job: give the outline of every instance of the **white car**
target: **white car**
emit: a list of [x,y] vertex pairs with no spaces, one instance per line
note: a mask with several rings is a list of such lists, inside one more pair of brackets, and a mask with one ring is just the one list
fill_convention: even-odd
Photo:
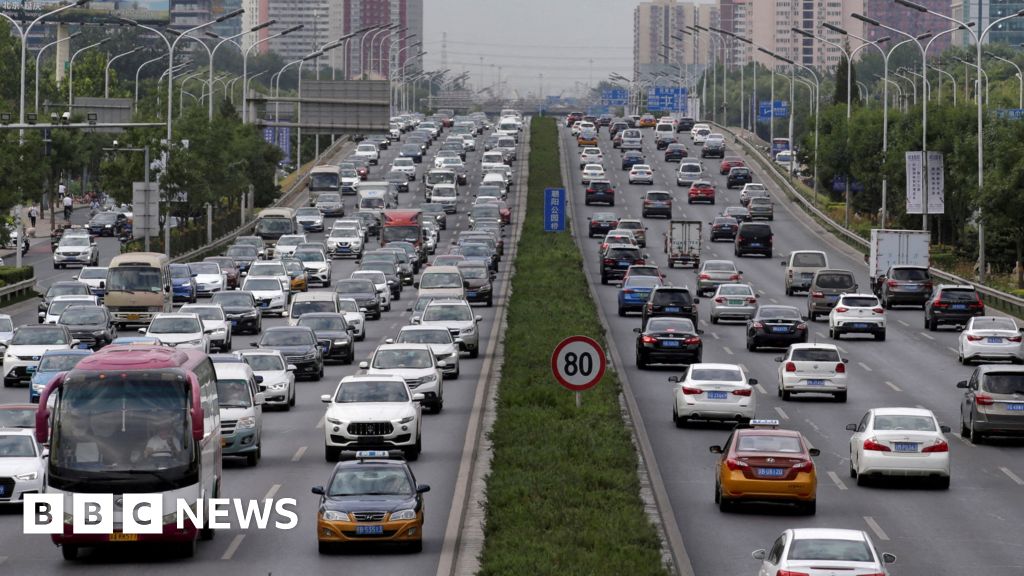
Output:
[[865,333],[873,335],[875,340],[884,341],[886,334],[886,324],[885,311],[874,294],[842,294],[829,314],[829,334],[832,339],[839,340],[843,334],[854,333]]
[[57,324],[60,316],[67,307],[74,305],[99,305],[99,300],[97,296],[74,295],[64,295],[54,297],[51,301],[46,312],[39,312],[39,324]]
[[105,293],[105,284],[108,267],[83,267],[79,274],[72,278],[87,285],[94,295],[101,296]]
[[480,187],[495,187],[500,189],[502,198],[503,199],[507,198],[508,191],[508,187],[506,175],[504,173],[492,172],[487,172],[483,174]]
[[284,235],[279,238],[275,245],[273,254],[275,258],[284,258],[292,255],[299,244],[304,243],[308,241],[305,234],[299,234],[295,235]]
[[390,375],[359,375],[343,377],[333,394],[321,395],[321,401],[329,405],[324,416],[325,450],[325,459],[330,462],[338,461],[344,449],[403,449],[407,460],[416,460],[422,448],[421,433],[422,395],[411,393],[402,377]]
[[1024,349],[1021,331],[1013,319],[1006,317],[981,316],[970,318],[965,328],[960,334],[958,340],[958,360],[965,365],[981,360],[1009,360],[1015,363],[1024,363]]
[[769,195],[767,188],[761,183],[746,183],[741,191],[740,198],[741,205],[746,206],[751,198],[756,197],[765,197]]
[[266,260],[253,262],[247,272],[247,275],[256,276],[272,276],[277,278],[281,283],[283,289],[290,290],[291,282],[291,277],[288,273],[283,263],[279,260]]
[[693,143],[697,145],[702,145],[706,143],[708,136],[710,136],[710,131],[706,129],[702,129],[697,131],[693,138]]
[[606,179],[606,172],[602,165],[594,163],[596,164],[588,164],[583,167],[581,173],[582,184],[587,185],[593,180],[598,179]]
[[361,179],[358,173],[355,169],[342,169],[340,175],[340,179],[339,190],[342,195],[350,195],[357,194]]
[[948,489],[950,482],[950,470],[949,447],[944,434],[950,432],[950,427],[940,425],[932,411],[921,408],[873,408],[867,412],[858,424],[848,424],[847,429],[853,433],[850,439],[850,476],[857,479],[857,485],[865,485],[871,477],[887,475],[903,477],[912,476],[936,480],[940,488]]
[[393,375],[402,378],[413,393],[423,395],[422,404],[435,414],[439,413],[443,410],[444,399],[442,370],[448,363],[436,359],[430,346],[426,344],[402,344],[386,343],[377,347],[369,361],[360,362],[359,368],[367,371],[367,375]]
[[0,503],[20,503],[26,494],[39,494],[45,492],[46,468],[46,456],[34,437],[34,429],[0,429],[0,476],[8,481],[0,486]]
[[414,320],[415,324],[426,326],[441,326],[446,328],[457,338],[462,339],[461,348],[469,353],[470,358],[477,358],[480,350],[479,343],[479,324],[482,320],[482,316],[474,314],[470,305],[465,299],[445,298],[432,298],[423,310],[419,318]]
[[690,133],[691,139],[694,139],[698,133],[702,130],[706,130],[710,134],[710,126],[705,123],[695,123],[693,127],[691,128]]
[[351,256],[357,259],[362,255],[364,247],[363,240],[364,240],[362,232],[357,227],[350,226],[332,228],[326,240],[326,246],[332,258],[338,258]]
[[242,286],[242,290],[251,292],[256,301],[257,307],[262,311],[263,315],[276,314],[283,317],[286,313],[288,302],[288,292],[283,289],[279,280],[275,277],[246,276]]
[[637,184],[641,183],[653,185],[654,181],[653,171],[650,165],[642,164],[635,164],[630,168],[628,175],[628,182],[631,184]]
[[264,393],[264,405],[276,405],[288,410],[295,405],[296,396],[294,370],[296,366],[287,364],[282,354],[278,350],[264,349],[243,351],[239,354],[244,362],[248,364],[255,376],[262,377],[260,387]]
[[383,272],[375,270],[356,270],[350,274],[350,278],[367,278],[373,282],[380,298],[382,311],[391,311],[391,291],[386,276]]
[[221,269],[219,264],[215,262],[195,262],[189,264],[189,268],[192,274],[196,284],[196,292],[198,296],[202,296],[211,297],[214,293],[219,292],[225,289],[227,284],[225,275]]
[[430,197],[427,201],[442,205],[446,214],[453,214],[457,212],[457,187],[453,184],[435,184],[430,192]]
[[140,328],[139,333],[145,336],[158,338],[162,344],[174,347],[199,349],[206,353],[210,352],[210,340],[204,329],[202,322],[196,313],[161,313],[154,316],[147,328]]
[[77,235],[67,236],[62,237],[53,254],[53,263],[54,269],[65,268],[69,265],[92,266],[99,266],[99,251],[95,242],[87,235]]
[[581,130],[582,121],[575,121],[572,125],[570,129],[572,136],[578,136]]
[[24,325],[16,328],[4,354],[3,363],[4,387],[9,387],[23,382],[28,385],[39,364],[42,355],[46,352],[52,350],[69,350],[78,345],[78,341],[73,339],[71,334],[67,327],[62,325],[50,325],[38,326]]
[[599,147],[586,147],[581,151],[579,161],[581,169],[587,164],[602,164],[604,157]]
[[366,159],[372,166],[378,164],[379,158],[379,150],[376,144],[368,143],[363,143],[358,145],[353,155],[354,157]]
[[685,160],[681,162],[676,174],[677,186],[689,186],[694,182],[703,179],[704,174],[702,165],[698,162]]
[[329,287],[331,283],[331,263],[320,249],[313,249],[301,248],[296,250],[293,256],[297,259],[303,262],[303,265],[307,272],[309,283],[315,282],[320,284],[324,287]]
[[365,317],[366,308],[360,308],[355,300],[351,298],[338,298],[339,310],[344,316],[347,323],[351,326],[355,328],[354,337],[356,341],[364,341],[366,336],[365,327],[366,322]]
[[669,381],[678,384],[674,386],[673,419],[677,427],[684,427],[691,419],[748,422],[756,415],[756,395],[753,391],[753,386],[757,384],[757,380],[752,378],[748,379],[743,368],[735,364],[695,363],[687,368],[684,375],[670,377]]
[[793,394],[806,393],[830,394],[840,402],[846,402],[848,387],[846,359],[842,358],[836,345],[821,343],[797,343],[790,345],[785,355],[774,358],[779,363],[778,374],[778,396],[784,400],[789,400]]
[[299,229],[309,232],[322,231],[324,227],[324,215],[317,207],[303,207],[296,210],[295,219]]
[[436,359],[445,363],[441,371],[444,377],[457,378],[460,374],[460,354],[459,347],[462,341],[457,338],[452,338],[451,334],[446,328],[438,326],[427,326],[407,325],[402,328],[395,339],[387,339],[385,343],[414,344],[424,344],[429,345]]
[[896,557],[888,553],[879,554],[869,536],[860,530],[817,528],[786,529],[775,541],[770,550],[761,549],[753,552],[751,557],[762,562],[757,576],[797,575],[814,576],[830,576],[836,574],[848,576],[888,576],[886,565],[896,562]]
[[410,158],[399,157],[395,159],[390,170],[404,173],[410,181],[415,180],[417,171],[415,162]]
[[221,352],[230,352],[232,348],[231,331],[221,305],[185,304],[177,312],[182,313],[194,313],[200,318],[203,328],[209,339],[211,347],[215,347]]

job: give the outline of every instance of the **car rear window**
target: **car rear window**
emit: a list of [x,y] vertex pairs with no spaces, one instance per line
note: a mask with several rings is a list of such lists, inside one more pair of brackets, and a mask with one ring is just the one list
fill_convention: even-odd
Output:
[[705,263],[703,270],[708,271],[734,271],[736,266],[731,262],[716,262],[710,261]]
[[978,298],[974,290],[962,289],[945,289],[941,291],[941,300],[946,301],[976,301]]
[[607,182],[591,182],[590,189],[597,191],[607,191],[612,189],[611,184]]
[[748,296],[752,295],[751,287],[739,285],[733,286],[724,285],[724,286],[719,287],[719,295],[737,295]]
[[666,192],[651,192],[647,194],[647,199],[654,201],[671,201],[671,195]]
[[611,248],[608,253],[608,258],[617,259],[640,259],[640,254],[638,249],[625,248]]
[[716,217],[713,223],[715,225],[724,225],[731,226],[736,223],[735,219],[731,217]]
[[817,560],[863,562],[873,562],[874,558],[866,542],[862,541],[831,539],[797,539],[792,542],[789,552],[789,560]]
[[878,301],[875,297],[861,296],[849,296],[842,299],[842,304],[846,306],[857,307],[871,307],[878,306]]
[[770,226],[761,224],[752,225],[749,224],[741,226],[740,231],[741,236],[749,238],[763,238],[771,236],[772,232]]
[[1002,373],[988,373],[982,379],[982,387],[984,390],[994,394],[1024,394],[1024,373],[1006,372]]
[[820,349],[816,348],[803,348],[793,350],[790,360],[795,361],[822,362],[841,362],[840,354],[835,350],[824,348]]
[[701,166],[694,164],[683,164],[680,168],[680,172],[689,173],[697,173],[701,172]]
[[802,447],[798,438],[789,436],[762,435],[743,435],[738,440],[736,451],[743,452],[802,453]]
[[816,287],[820,288],[831,289],[839,289],[850,288],[855,284],[854,279],[851,274],[833,273],[827,273],[817,275]]
[[725,368],[696,368],[691,370],[690,379],[696,381],[736,382],[742,382],[742,376],[740,370]]
[[876,415],[874,419],[874,430],[909,431],[936,431],[936,426],[933,418],[928,416],[916,415]]
[[653,304],[660,306],[672,305],[687,306],[691,304],[691,297],[690,292],[681,290],[659,290],[654,293],[653,300]]
[[792,266],[797,267],[823,267],[827,265],[825,256],[823,254],[811,253],[802,253],[793,255]]
[[929,274],[927,270],[919,268],[896,268],[891,271],[890,278],[894,280],[921,281],[925,281],[929,279]]

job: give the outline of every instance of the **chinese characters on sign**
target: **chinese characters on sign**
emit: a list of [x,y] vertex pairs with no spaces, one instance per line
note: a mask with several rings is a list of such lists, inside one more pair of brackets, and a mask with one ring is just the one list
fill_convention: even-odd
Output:
[[565,230],[565,215],[566,197],[565,190],[561,188],[546,188],[544,195],[544,230],[547,232],[560,232]]
[[928,151],[927,156],[928,184],[928,214],[944,214],[944,158],[942,152],[938,152]]
[[906,163],[906,214],[921,214],[923,211],[924,180],[923,179],[923,154],[919,151],[908,151],[905,153]]

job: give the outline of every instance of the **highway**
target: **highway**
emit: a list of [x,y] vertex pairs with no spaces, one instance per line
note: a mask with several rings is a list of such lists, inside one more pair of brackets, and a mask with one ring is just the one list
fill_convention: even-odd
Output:
[[[482,407],[474,405],[475,391],[490,376],[481,370],[490,364],[486,353],[497,331],[496,317],[503,314],[515,245],[509,245],[501,262],[493,308],[474,306],[481,317],[481,356],[477,359],[462,358],[460,378],[446,381],[444,412],[424,416],[423,454],[412,466],[418,482],[432,485],[427,495],[423,553],[414,556],[385,547],[331,556],[318,555],[315,533],[317,497],[309,492],[312,486],[326,483],[333,465],[324,461],[323,405],[319,395],[332,393],[341,378],[358,372],[358,362],[368,358],[377,345],[396,334],[410,320],[406,308],[415,302],[416,289],[409,285],[380,320],[367,322],[367,340],[356,343],[356,362],[351,365],[326,365],[322,382],[298,381],[297,405],[289,412],[264,412],[262,461],[253,469],[225,457],[224,497],[245,499],[294,498],[298,503],[299,524],[295,530],[220,530],[213,541],[200,543],[196,558],[184,561],[165,557],[160,550],[142,547],[100,549],[85,554],[77,563],[66,563],[48,537],[22,535],[21,508],[0,510],[0,574],[41,575],[59,573],[94,574],[181,574],[183,570],[203,574],[294,574],[359,573],[434,575],[437,571],[470,416]],[[458,231],[468,229],[468,212],[474,198],[467,192],[479,184],[483,137],[479,137],[477,151],[468,153],[469,186],[462,186],[457,214],[448,216],[447,230],[442,231],[437,253],[444,254]],[[514,225],[519,218],[520,167],[526,163],[528,143],[520,142],[515,183],[509,196]],[[400,145],[394,143],[382,153],[379,165],[372,167],[369,180],[383,179]],[[12,307],[16,325],[35,322],[36,299]],[[28,259],[41,273],[49,270],[49,246],[35,247]],[[332,281],[345,278],[358,267],[352,259],[333,260]],[[400,207],[413,207],[423,202],[419,178],[400,199]],[[27,402],[27,389],[0,389],[0,403]],[[430,149],[419,168],[418,177],[432,165],[434,154],[447,134],[446,130]],[[100,239],[103,264],[117,253],[117,240]],[[248,349],[257,337],[234,335],[233,350]],[[71,277],[75,271],[40,274],[42,286],[58,277]],[[287,319],[264,318],[264,329],[287,324]],[[347,214],[354,213],[354,196],[345,196]],[[309,234],[311,240],[323,240],[323,233]],[[370,239],[366,249],[377,248],[377,239]],[[326,219],[325,228],[330,231],[332,219]],[[506,242],[515,233],[506,231]]]
[[[705,361],[740,364],[757,380],[758,418],[779,419],[782,427],[799,430],[822,455],[816,459],[818,486],[817,515],[804,517],[784,506],[742,506],[737,512],[721,513],[714,501],[714,473],[718,456],[708,452],[709,445],[725,444],[731,425],[699,425],[677,430],[670,417],[672,385],[666,379],[680,370],[666,367],[638,371],[635,364],[635,327],[640,327],[640,316],[619,317],[616,312],[617,287],[600,285],[596,239],[586,239],[587,215],[611,209],[621,217],[639,218],[644,190],[669,190],[674,198],[674,218],[704,221],[703,259],[732,259],[758,292],[760,304],[789,304],[806,311],[806,294],[785,297],[780,259],[792,249],[826,250],[831,267],[855,271],[861,290],[868,291],[867,271],[862,256],[832,237],[787,200],[775,184],[755,168],[755,181],[765,182],[775,200],[774,257],[734,257],[730,242],[709,243],[708,223],[727,206],[739,205],[740,189],[727,190],[716,159],[704,159],[705,174],[710,174],[718,192],[716,205],[686,205],[687,188],[675,186],[676,163],[664,163],[663,152],[655,150],[652,130],[644,129],[644,152],[655,173],[655,186],[628,185],[627,172],[620,170],[621,152],[612,148],[606,129],[600,136],[605,168],[618,193],[615,207],[584,205],[578,166],[579,148],[562,121],[563,161],[568,163],[572,219],[583,248],[584,265],[598,294],[597,301],[612,332],[607,335],[622,364],[614,367],[628,379],[634,395],[695,574],[710,576],[754,574],[760,564],[749,556],[754,549],[767,548],[784,529],[795,527],[828,527],[866,530],[880,550],[898,555],[891,573],[906,576],[967,573],[1001,576],[1024,574],[1024,538],[1018,528],[1024,521],[1024,462],[1017,456],[1021,441],[996,440],[976,447],[958,436],[960,394],[955,382],[968,378],[972,370],[957,363],[955,350],[958,332],[948,327],[932,334],[924,329],[922,310],[906,308],[887,311],[888,337],[884,343],[853,336],[838,343],[849,364],[849,401],[844,404],[817,397],[784,402],[776,396],[777,357],[783,350],[745,351],[744,323],[710,324],[707,298],[699,305]],[[915,480],[895,480],[860,488],[849,476],[849,435],[844,426],[858,422],[870,407],[921,406],[933,410],[941,422],[954,428],[947,436],[953,470],[950,491],[932,489]],[[672,284],[695,287],[696,275],[692,269],[669,269],[661,241],[669,220],[649,217],[646,251]],[[826,319],[811,323],[812,338],[828,342]],[[699,149],[682,133],[690,158],[699,158]],[[743,156],[741,148],[729,139],[727,156]]]

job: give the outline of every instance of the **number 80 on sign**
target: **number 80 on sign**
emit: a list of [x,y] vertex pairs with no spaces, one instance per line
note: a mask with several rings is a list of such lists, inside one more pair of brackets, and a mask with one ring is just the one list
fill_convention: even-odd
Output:
[[594,340],[585,336],[572,336],[562,341],[556,346],[551,358],[551,366],[553,374],[558,382],[564,387],[572,391],[579,392],[592,388],[602,378],[606,368],[606,358],[601,346]]

